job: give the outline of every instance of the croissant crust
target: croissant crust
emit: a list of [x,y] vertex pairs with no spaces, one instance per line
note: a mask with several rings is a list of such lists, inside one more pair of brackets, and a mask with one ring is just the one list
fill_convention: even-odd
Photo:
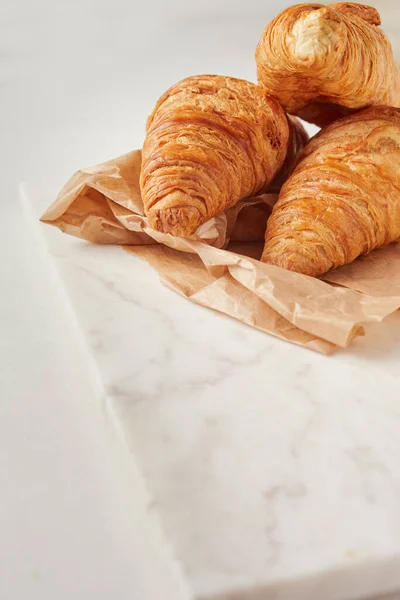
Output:
[[318,276],[333,268],[351,262],[360,255],[369,253],[374,249],[400,239],[400,109],[382,106],[366,109],[336,122],[323,130],[309,142],[291,176],[282,188],[279,198],[268,221],[262,261],[312,276]]

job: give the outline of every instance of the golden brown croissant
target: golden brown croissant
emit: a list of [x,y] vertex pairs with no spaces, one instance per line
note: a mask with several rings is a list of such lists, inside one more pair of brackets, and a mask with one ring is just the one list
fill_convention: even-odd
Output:
[[287,117],[278,103],[267,95],[263,89],[247,81],[214,75],[191,76],[171,88],[161,97],[147,123],[147,133],[143,148],[143,157],[141,175],[141,187],[144,206],[150,225],[157,230],[179,236],[190,236],[200,224],[233,205],[239,200],[263,192],[282,166],[288,150],[289,128]]
[[314,276],[320,275],[331,269],[350,262],[362,254],[366,254],[376,248],[400,240],[400,109],[381,106],[366,109],[337,121],[322,131],[309,142],[291,176],[284,185],[267,224],[265,246],[261,260],[291,270]]
[[287,115],[289,126],[289,140],[288,140],[286,157],[280,170],[268,188],[268,192],[278,192],[294,168],[300,154],[308,142],[309,140],[309,136],[301,123],[297,118],[290,115]]
[[380,28],[380,15],[373,7],[347,2],[325,6],[318,4],[301,4],[288,8],[274,19],[266,28],[257,47],[256,56],[259,83],[278,100],[286,111],[321,126],[327,125],[338,118],[365,107],[384,104],[400,107],[400,72],[395,62],[390,42]]

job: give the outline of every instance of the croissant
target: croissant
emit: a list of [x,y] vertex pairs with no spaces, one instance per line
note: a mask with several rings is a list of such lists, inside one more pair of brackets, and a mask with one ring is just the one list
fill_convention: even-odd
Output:
[[286,157],[280,170],[268,188],[268,192],[278,192],[294,168],[295,165],[300,154],[308,142],[309,140],[309,136],[302,124],[297,118],[287,114],[287,116],[289,127],[289,138],[288,140]]
[[341,117],[368,106],[385,104],[400,107],[400,71],[395,62],[390,42],[380,28],[380,16],[376,9],[368,6],[347,2],[325,6],[318,4],[299,4],[286,9],[267,26],[257,46],[256,57],[259,84],[270,94],[278,100],[286,111],[322,127]]
[[239,200],[265,191],[282,166],[287,155],[290,129],[286,115],[278,102],[267,95],[263,89],[247,81],[215,75],[201,75],[187,78],[169,89],[159,100],[147,123],[146,139],[143,146],[141,176],[140,183],[145,212],[152,228],[178,236],[192,235],[200,224],[233,205]]
[[318,276],[333,268],[346,264],[378,247],[400,240],[400,109],[380,106],[366,109],[335,122],[311,139],[292,174],[282,188],[277,202],[267,223],[264,251],[260,260],[294,271],[313,276]]

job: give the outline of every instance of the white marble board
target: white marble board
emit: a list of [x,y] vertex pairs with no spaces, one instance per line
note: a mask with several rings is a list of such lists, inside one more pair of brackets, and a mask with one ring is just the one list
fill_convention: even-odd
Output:
[[[196,600],[351,600],[400,589],[400,310],[380,325],[370,326],[365,337],[356,340],[348,350],[326,357],[276,339],[209,310],[192,304],[161,285],[155,272],[146,263],[116,247],[98,247],[64,235],[56,229],[37,223],[52,257],[92,359],[96,362],[107,396],[107,406],[117,418],[126,441],[139,460],[152,500],[147,510],[156,511]],[[55,197],[57,189],[51,186],[27,186],[24,193],[35,220]]]

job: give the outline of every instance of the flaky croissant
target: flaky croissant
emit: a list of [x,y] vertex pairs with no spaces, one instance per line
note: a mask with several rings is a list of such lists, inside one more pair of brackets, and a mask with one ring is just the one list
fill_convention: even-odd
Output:
[[301,123],[297,118],[290,115],[287,115],[289,126],[289,136],[286,156],[282,167],[268,187],[268,192],[278,192],[294,168],[300,154],[308,142],[309,140],[309,136]]
[[312,276],[319,276],[331,269],[353,261],[358,256],[400,239],[400,109],[381,106],[366,109],[337,121],[319,133],[309,142],[292,174],[282,188],[279,198],[267,223],[265,245],[261,260],[291,270]]
[[145,211],[151,226],[157,230],[179,236],[187,236],[193,234],[199,225],[233,205],[239,200],[265,191],[282,166],[288,152],[289,126],[286,115],[276,100],[269,97],[263,89],[247,81],[215,75],[203,75],[188,78],[173,86],[161,97],[148,121],[146,138],[144,142],[141,175],[141,189]]
[[256,57],[259,84],[280,102],[285,110],[319,126],[323,126],[342,116],[372,105],[383,105],[400,106],[400,71],[395,62],[390,42],[380,28],[380,15],[373,7],[347,2],[325,6],[318,4],[299,4],[286,9],[267,26],[257,46]]

